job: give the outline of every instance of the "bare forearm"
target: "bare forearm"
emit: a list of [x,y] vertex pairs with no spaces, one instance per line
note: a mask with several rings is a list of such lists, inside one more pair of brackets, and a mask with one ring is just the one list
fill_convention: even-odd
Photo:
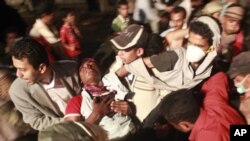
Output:
[[189,29],[181,29],[179,30],[178,30],[168,33],[166,37],[165,37],[168,42],[172,42],[170,41],[175,40],[183,39],[187,34],[188,36]]
[[92,112],[89,117],[84,121],[91,124],[94,124],[98,122],[102,117],[99,113],[96,113]]
[[67,116],[69,117],[65,117],[64,120],[67,121],[80,121],[81,119],[81,117],[79,116]]
[[128,71],[126,70],[124,66],[123,66],[115,72],[118,77],[122,78],[128,75]]

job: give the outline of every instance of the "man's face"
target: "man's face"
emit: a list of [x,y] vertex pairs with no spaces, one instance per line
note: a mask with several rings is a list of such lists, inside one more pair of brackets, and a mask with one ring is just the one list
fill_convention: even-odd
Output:
[[[247,75],[239,74],[241,75],[237,75],[233,80],[235,85],[236,84],[242,82],[243,82],[244,87],[246,88],[250,88],[250,75],[249,74]],[[243,80],[243,79],[245,79],[244,83]]]
[[171,25],[172,23],[171,27],[174,28],[175,28],[175,30],[181,29],[185,21],[184,14],[181,12],[177,13],[172,13],[171,16]]
[[55,13],[53,12],[54,13],[50,13],[43,16],[45,17],[43,17],[46,24],[48,25],[52,25],[54,22]]
[[140,50],[143,48],[131,48],[133,49],[119,50],[118,52],[118,56],[120,57],[124,64],[128,64],[140,57],[141,55]]
[[10,43],[14,42],[14,40],[18,38],[18,37],[17,33],[13,32],[9,32],[11,33],[7,33],[6,37],[6,41],[7,43],[12,42]]
[[189,33],[188,43],[189,45],[193,45],[197,46],[203,50],[204,52],[208,50],[210,47],[209,42],[208,44],[208,39],[206,39],[199,35],[192,32]]
[[245,118],[247,122],[247,124],[250,124],[250,108],[249,110],[250,104],[250,95],[249,91],[250,85],[250,74],[244,75],[240,74],[242,75],[237,75],[233,80],[235,85],[239,83],[243,83],[243,85],[246,90],[246,92],[240,94],[244,94],[245,95],[241,95],[240,98],[239,109],[241,113],[242,113]]
[[128,15],[128,5],[121,5],[118,9],[119,14],[123,16],[123,17],[127,17]]
[[223,19],[222,28],[223,26],[223,32],[229,35],[232,34],[236,34],[238,31],[239,33],[241,20],[239,20],[235,18],[225,15]]
[[66,21],[73,25],[74,23],[75,25],[76,17],[73,13],[72,13],[68,13],[65,19]]
[[34,69],[34,67],[29,63],[27,58],[24,58],[20,60],[15,58],[16,57],[12,57],[13,64],[16,69],[17,69],[16,74],[16,76],[26,81],[28,85],[31,85],[37,82],[41,77],[41,71],[40,73],[39,69]]
[[81,65],[79,69],[79,75],[82,83],[84,84],[98,82],[101,80],[101,73],[98,66],[97,65],[95,61],[91,60],[88,60],[86,61],[82,64]]

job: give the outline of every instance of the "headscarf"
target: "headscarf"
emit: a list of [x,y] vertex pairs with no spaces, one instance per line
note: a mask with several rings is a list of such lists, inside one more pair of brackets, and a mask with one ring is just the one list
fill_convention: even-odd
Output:
[[218,23],[212,18],[208,16],[202,16],[198,18],[195,20],[203,23],[207,25],[208,25],[209,29],[213,32],[213,36],[212,38],[213,42],[212,44],[215,48],[219,47],[221,36],[221,31]]

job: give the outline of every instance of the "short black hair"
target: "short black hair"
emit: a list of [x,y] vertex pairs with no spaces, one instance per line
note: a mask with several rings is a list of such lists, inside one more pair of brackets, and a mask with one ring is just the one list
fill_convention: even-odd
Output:
[[99,67],[98,63],[97,62],[94,58],[82,58],[81,60],[76,63],[78,63],[77,68],[79,71],[80,69],[80,67],[85,63],[88,61],[90,61],[95,62],[98,67]]
[[163,38],[157,34],[150,34],[149,39],[148,37],[148,41],[145,47],[144,48],[144,52],[143,57],[146,57],[154,55],[164,51],[165,48],[163,42]]
[[186,16],[186,11],[183,7],[177,6],[178,7],[174,7],[172,11],[170,12],[175,14],[178,13],[183,13],[183,17],[185,20]]
[[[190,24],[189,28],[189,32],[192,32],[199,35],[208,40],[209,45],[212,45],[213,43],[213,37],[214,35],[212,31],[207,24],[199,21],[192,21]],[[218,21],[219,20],[211,16],[207,16],[213,19],[217,24],[219,26],[220,32],[221,34],[222,28],[220,22]]]
[[132,47],[128,49],[125,50],[130,50],[136,48],[143,48],[144,50],[144,55],[143,53],[142,57],[148,57],[153,55],[158,54],[163,51],[164,51],[164,47],[165,49],[163,42],[163,38],[157,34],[152,34],[148,33],[148,31],[144,29],[143,30],[141,37],[138,40],[136,44]]
[[10,54],[17,59],[22,59],[27,58],[29,63],[32,65],[34,69],[38,69],[40,65],[40,64],[44,63],[45,65],[49,66],[49,61],[47,52],[43,46],[40,43],[33,39],[29,37],[25,37],[17,41],[11,49]]
[[71,8],[62,8],[61,10],[60,8],[61,15],[60,16],[62,19],[67,17],[69,15],[67,14],[72,14],[76,16],[77,16],[77,15],[76,11]]
[[195,123],[200,113],[200,106],[194,94],[198,94],[191,90],[186,89],[182,89],[171,93],[164,98],[161,103],[160,108],[161,113],[162,113],[167,121],[173,122],[177,124],[181,121],[187,121],[193,123]]
[[119,0],[117,4],[117,6],[119,9],[121,5],[128,5],[128,1],[126,0]]

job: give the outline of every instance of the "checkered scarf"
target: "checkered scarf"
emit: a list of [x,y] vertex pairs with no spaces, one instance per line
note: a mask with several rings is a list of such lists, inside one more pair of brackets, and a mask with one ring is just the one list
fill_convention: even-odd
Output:
[[101,86],[96,83],[89,83],[91,84],[86,84],[84,85],[84,89],[90,94],[93,96],[98,96],[107,95],[111,93],[112,93],[116,92],[115,93],[117,92],[113,90],[111,91],[106,89],[106,87],[102,85],[103,86]]

